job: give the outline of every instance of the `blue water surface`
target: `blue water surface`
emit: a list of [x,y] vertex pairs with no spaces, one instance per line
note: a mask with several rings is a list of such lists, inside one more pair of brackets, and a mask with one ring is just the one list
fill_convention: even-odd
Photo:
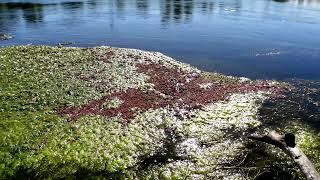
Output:
[[27,0],[18,0],[12,1],[0,0],[0,33],[10,34],[15,38],[5,41],[0,41],[0,46],[33,44],[34,45],[56,45],[63,42],[73,42],[72,46],[90,47],[104,45],[142,49],[162,52],[179,60],[196,66],[203,70],[220,72],[230,75],[262,79],[287,79],[296,78],[320,80],[320,0]]

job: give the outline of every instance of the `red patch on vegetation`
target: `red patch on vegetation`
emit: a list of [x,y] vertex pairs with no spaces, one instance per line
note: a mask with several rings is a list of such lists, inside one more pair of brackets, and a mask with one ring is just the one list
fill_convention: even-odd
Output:
[[[235,93],[243,93],[260,91],[268,91],[273,93],[271,94],[278,94],[281,92],[281,88],[270,86],[267,82],[251,83],[221,83],[215,82],[207,78],[196,73],[185,73],[178,69],[170,69],[166,67],[162,66],[158,64],[145,64],[139,66],[139,71],[150,76],[149,82],[155,84],[155,89],[173,98],[168,105],[178,104],[184,108],[191,109],[198,108],[204,105],[215,102],[220,100],[224,100],[228,95]],[[211,84],[208,88],[203,88],[199,85],[205,85],[210,83]]]
[[110,59],[114,57],[116,54],[113,50],[109,49],[103,54],[97,55],[94,51],[94,50],[91,51],[94,58],[94,60],[106,62],[104,63],[110,63]]
[[[114,93],[110,95],[106,96],[101,99],[92,101],[89,103],[79,107],[72,107],[60,109],[57,114],[63,115],[65,114],[74,120],[86,115],[99,115],[111,117],[120,116],[123,118],[128,120],[134,118],[136,111],[145,111],[152,108],[157,108],[161,107],[165,104],[162,100],[161,96],[151,91],[144,92],[140,90],[134,89],[128,89],[126,92]],[[115,108],[105,109],[104,104],[116,97],[124,102],[118,106],[120,107]]]
[[[149,82],[155,84],[154,89],[157,91],[144,91],[137,89],[129,89],[124,92],[118,92],[104,97],[98,100],[94,100],[87,104],[77,107],[69,107],[63,108],[58,111],[58,114],[63,115],[67,115],[74,121],[82,116],[89,115],[100,115],[110,117],[120,116],[128,121],[134,118],[137,112],[144,112],[150,109],[155,109],[163,107],[176,107],[188,110],[191,110],[200,108],[204,105],[222,100],[231,94],[236,93],[241,93],[261,91],[271,91],[273,95],[281,93],[282,89],[274,86],[270,86],[267,82],[251,83],[218,83],[208,79],[196,73],[187,73],[182,71],[182,70],[169,68],[158,64],[151,63],[149,64],[142,64],[138,65],[138,71],[147,75],[150,77]],[[104,109],[103,104],[116,97],[123,101],[123,102],[118,108]],[[200,86],[200,84],[204,85],[210,83],[212,84],[204,88]]]

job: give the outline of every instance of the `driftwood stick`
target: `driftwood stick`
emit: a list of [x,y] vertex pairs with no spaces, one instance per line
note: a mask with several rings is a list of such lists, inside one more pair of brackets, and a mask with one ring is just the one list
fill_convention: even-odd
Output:
[[320,180],[320,176],[313,164],[302,151],[299,147],[296,146],[295,142],[295,138],[294,134],[289,133],[284,135],[279,134],[274,131],[273,131],[268,135],[252,135],[247,137],[250,139],[255,140],[271,144],[279,148],[280,148],[293,159],[300,169],[301,171],[304,175],[307,180]]

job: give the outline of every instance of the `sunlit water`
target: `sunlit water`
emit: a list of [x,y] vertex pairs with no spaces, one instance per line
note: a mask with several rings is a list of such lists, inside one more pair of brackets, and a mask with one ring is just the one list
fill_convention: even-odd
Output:
[[0,41],[0,45],[5,46],[9,45],[34,44],[56,45],[62,42],[73,42],[72,46],[80,46],[85,47],[90,46],[107,45],[142,49],[162,52],[178,59],[196,66],[204,70],[221,72],[229,75],[244,76],[252,78],[285,79],[295,78],[312,79],[320,79],[320,0],[219,0],[70,0],[50,0],[10,1],[0,0],[0,33],[11,34],[15,38],[5,41]]

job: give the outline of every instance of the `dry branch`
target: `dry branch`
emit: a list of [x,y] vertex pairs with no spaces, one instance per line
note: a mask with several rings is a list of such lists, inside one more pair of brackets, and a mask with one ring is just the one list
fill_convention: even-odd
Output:
[[296,164],[297,164],[307,180],[320,180],[320,176],[313,164],[302,151],[299,147],[296,146],[295,142],[295,138],[294,134],[289,133],[284,135],[280,135],[274,131],[267,135],[252,135],[248,137],[250,139],[259,141],[274,145],[275,146],[280,148],[294,160]]

